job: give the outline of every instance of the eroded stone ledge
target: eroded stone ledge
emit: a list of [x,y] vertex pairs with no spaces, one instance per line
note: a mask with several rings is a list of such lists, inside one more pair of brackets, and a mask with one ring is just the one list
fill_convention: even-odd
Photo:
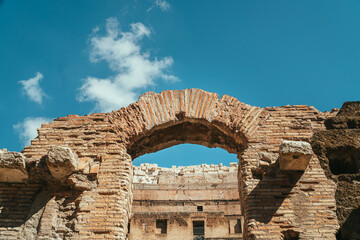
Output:
[[1,150],[0,151],[0,182],[24,182],[27,178],[28,180],[28,174],[25,163],[25,157],[23,154],[16,152],[9,152]]
[[283,141],[280,146],[279,154],[280,156],[279,161],[281,170],[292,170],[305,171],[305,170],[308,165],[313,153],[312,150],[311,146],[309,143],[302,141]]

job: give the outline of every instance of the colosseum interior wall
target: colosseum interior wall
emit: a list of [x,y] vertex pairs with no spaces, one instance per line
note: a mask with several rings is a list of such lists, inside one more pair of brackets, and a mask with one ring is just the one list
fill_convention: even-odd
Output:
[[358,226],[359,192],[359,171],[347,166],[358,166],[359,154],[359,103],[348,103],[341,111],[321,112],[311,106],[301,105],[261,108],[248,105],[226,95],[220,98],[217,94],[197,89],[163,91],[159,94],[149,92],[142,95],[137,102],[110,113],[98,113],[84,116],[72,115],[58,118],[38,129],[38,136],[20,153],[0,151],[0,235],[2,239],[126,239],[134,195],[132,159],[146,153],[150,153],[182,143],[192,143],[212,147],[219,147],[237,155],[239,160],[237,182],[241,213],[244,226],[242,233],[243,239],[339,239],[343,236],[359,236],[351,229]]

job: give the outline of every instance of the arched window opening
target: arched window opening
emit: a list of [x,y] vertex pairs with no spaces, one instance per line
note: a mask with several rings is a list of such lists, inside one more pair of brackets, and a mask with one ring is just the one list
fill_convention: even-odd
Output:
[[216,148],[209,148],[204,146],[191,144],[181,144],[157,152],[143,155],[133,160],[133,198],[131,222],[131,231],[129,235],[129,240],[140,239],[162,239],[166,240],[189,239],[242,239],[243,220],[238,189],[238,160],[236,154],[231,154],[224,149]]

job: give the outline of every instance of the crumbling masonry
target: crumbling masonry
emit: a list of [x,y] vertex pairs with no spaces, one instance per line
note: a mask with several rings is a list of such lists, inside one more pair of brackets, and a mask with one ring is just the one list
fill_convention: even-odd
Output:
[[360,106],[359,102],[346,103],[341,111],[322,112],[305,105],[260,108],[245,104],[232,97],[225,95],[220,99],[217,94],[196,89],[166,91],[156,94],[150,91],[141,96],[137,102],[117,111],[82,116],[74,115],[59,118],[42,126],[38,131],[39,135],[20,153],[0,151],[0,239],[125,239],[132,206],[132,159],[146,153],[151,153],[177,144],[186,143],[200,144],[209,147],[219,147],[237,155],[239,160],[238,177],[238,186],[241,210],[244,217],[243,239],[360,239],[359,226],[360,188]]

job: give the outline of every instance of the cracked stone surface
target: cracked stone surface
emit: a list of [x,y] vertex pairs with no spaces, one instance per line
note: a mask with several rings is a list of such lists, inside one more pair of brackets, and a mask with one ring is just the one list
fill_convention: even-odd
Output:
[[69,147],[56,146],[52,146],[47,155],[46,161],[47,167],[48,167],[51,174],[55,179],[60,180],[61,180],[67,177],[77,170],[78,164],[78,160],[76,156],[74,155]]
[[25,164],[25,157],[23,154],[15,152],[5,152],[1,151],[0,154],[0,182],[22,182],[28,178],[28,175]]
[[308,142],[300,141],[283,141],[280,146],[280,150],[279,151],[280,157],[279,161],[281,170],[294,170],[305,171],[306,167],[307,167],[312,156],[312,150],[311,146]]

